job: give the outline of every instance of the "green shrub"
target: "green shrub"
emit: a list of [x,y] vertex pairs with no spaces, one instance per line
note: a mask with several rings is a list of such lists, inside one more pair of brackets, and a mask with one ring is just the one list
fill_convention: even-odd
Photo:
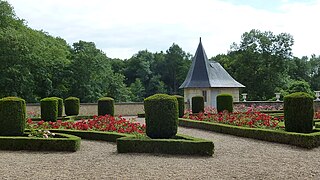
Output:
[[146,134],[151,138],[171,138],[171,137],[176,135],[177,131],[178,117],[178,103],[177,98],[174,97],[169,95],[163,94],[156,94],[154,95],[149,97],[144,100],[145,117],[146,125]]
[[70,134],[82,138],[80,139],[96,140],[110,142],[116,142],[117,139],[123,137],[134,137],[134,135],[121,133],[105,131],[90,131],[80,130],[62,129],[52,129],[51,132],[67,134]]
[[63,111],[63,99],[58,97],[53,97],[51,98],[56,98],[58,101],[58,117],[62,117]]
[[24,134],[24,136],[18,136],[13,137],[8,136],[2,137],[0,135],[0,150],[24,150],[45,151],[69,151],[73,152],[77,151],[80,147],[81,142],[81,138],[80,138],[76,136],[64,134],[56,134],[55,137],[57,138],[40,138],[28,137],[28,134]]
[[78,115],[79,114],[80,104],[80,99],[76,97],[69,97],[67,98],[66,98],[64,102],[65,108],[65,114],[68,116]]
[[101,115],[103,116],[107,114],[113,116],[114,116],[114,99],[110,97],[103,97],[98,100],[98,113],[99,117]]
[[320,146],[320,131],[318,130],[317,132],[304,134],[304,133],[287,132],[282,130],[276,130],[256,128],[244,127],[225,124],[209,122],[202,121],[198,121],[183,119],[179,119],[179,126],[192,128],[196,128],[221,133],[229,134],[237,136],[244,137],[272,142],[276,142],[286,144],[294,145],[299,147],[308,148],[315,148]]
[[184,114],[185,105],[184,102],[184,97],[178,95],[174,95],[177,99],[178,100],[179,114],[179,118],[182,118]]
[[229,112],[233,112],[233,98],[231,94],[219,94],[216,99],[217,101],[217,111],[220,112],[224,112],[222,111],[227,110]]
[[285,129],[286,131],[293,132],[308,133],[312,132],[313,128],[313,118],[314,114],[313,103],[313,97],[310,95],[306,93],[302,92],[296,92],[298,93],[293,93],[284,97],[284,111]]
[[49,98],[45,98],[41,99],[40,103],[41,111],[41,119],[45,121],[56,121],[58,116],[58,102],[57,98],[53,97],[47,97]]
[[202,96],[195,96],[193,97],[192,98],[192,113],[197,113],[204,112],[204,97]]
[[171,139],[155,139],[141,138],[129,137],[121,138],[117,139],[117,149],[118,153],[155,153],[174,154],[191,155],[212,156],[214,152],[214,145],[212,141],[208,141],[203,139],[194,138],[189,136],[182,135],[178,135]]
[[13,136],[18,135],[22,135],[24,132],[26,121],[26,105],[25,100],[15,97],[5,97],[7,98],[0,99],[0,136],[3,135],[7,136],[8,135]]

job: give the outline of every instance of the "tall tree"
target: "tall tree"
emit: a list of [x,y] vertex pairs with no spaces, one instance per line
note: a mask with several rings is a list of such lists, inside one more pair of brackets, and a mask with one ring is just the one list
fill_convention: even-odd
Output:
[[252,30],[243,34],[239,45],[235,43],[232,46],[228,54],[229,58],[224,58],[224,62],[228,67],[229,73],[238,81],[247,87],[243,90],[248,93],[249,99],[258,100],[267,100],[274,96],[275,89],[282,86],[288,78],[287,72],[288,68],[287,62],[292,56],[293,37],[289,34],[283,33],[276,35],[269,31],[265,32],[262,32],[258,30]]
[[179,92],[179,87],[183,82],[188,72],[191,62],[191,55],[183,51],[181,47],[180,48],[177,44],[173,44],[166,52],[166,54],[164,54],[164,59],[159,59],[158,72],[155,74],[159,74],[161,77],[162,81],[166,84],[168,88],[168,92],[171,94],[178,94]]

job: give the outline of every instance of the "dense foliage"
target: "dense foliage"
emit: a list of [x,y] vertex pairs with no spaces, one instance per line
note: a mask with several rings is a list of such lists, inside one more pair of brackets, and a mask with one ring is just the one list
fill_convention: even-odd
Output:
[[49,98],[45,98],[41,99],[40,103],[41,111],[41,119],[42,119],[46,121],[56,121],[58,117],[58,99],[54,97],[47,97]]
[[202,96],[195,96],[193,97],[192,98],[192,113],[197,113],[204,112],[204,97]]
[[23,99],[15,97],[8,97],[0,99],[0,136],[11,136],[22,135],[24,132],[25,127],[26,111],[26,103]]
[[185,108],[185,106],[184,97],[179,95],[173,95],[177,98],[178,104],[179,114],[179,118],[182,118],[184,114]]
[[217,105],[217,110],[218,112],[222,112],[226,110],[226,111],[231,112],[233,112],[233,98],[231,94],[219,94],[216,99]]
[[98,100],[98,113],[99,117],[101,115],[103,116],[108,114],[109,115],[114,116],[114,99],[109,97],[103,97]]
[[79,114],[80,106],[80,99],[76,97],[69,97],[67,98],[66,98],[64,102],[65,106],[64,105],[65,109],[65,114],[68,116],[78,115]]
[[[144,98],[157,93],[179,94],[183,96],[183,91],[178,87],[183,83],[191,63],[192,56],[184,51],[179,45],[173,43],[165,52],[157,52],[153,53],[146,50],[141,50],[128,59],[111,59],[92,42],[80,41],[69,45],[63,38],[51,36],[49,33],[29,28],[24,20],[16,16],[12,6],[6,1],[0,0],[0,83],[0,98],[8,96],[17,96],[23,98],[28,102],[38,102],[43,98],[53,96],[64,98],[71,96],[79,97],[82,102],[97,102],[98,97],[113,97],[116,102],[125,101],[142,102]],[[310,93],[320,89],[320,56],[313,55],[309,58],[305,57],[299,58],[292,55],[293,38],[290,34],[284,33],[276,35],[268,31],[252,30],[243,34],[239,44],[234,43],[227,54],[220,54],[210,59],[217,61],[238,81],[246,86],[242,91],[248,93],[248,100],[267,100],[273,98],[275,92],[281,92],[283,96],[302,88],[305,92]]]
[[146,127],[146,133],[148,137],[153,138],[170,138],[176,135],[178,127],[178,118],[179,114],[178,109],[178,102],[176,97],[165,94],[156,94],[154,95],[149,97],[144,100],[145,117]]
[[313,107],[313,97],[306,93],[300,92],[296,92],[298,93],[293,93],[284,97],[284,108],[285,130],[287,131],[294,132],[307,133],[311,133],[313,129],[314,108]]

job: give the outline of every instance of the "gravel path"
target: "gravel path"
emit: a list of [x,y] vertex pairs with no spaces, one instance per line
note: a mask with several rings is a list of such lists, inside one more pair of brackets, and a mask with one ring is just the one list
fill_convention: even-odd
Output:
[[82,140],[81,149],[75,153],[57,152],[0,151],[0,179],[44,179],[48,180],[53,179],[118,179],[320,179],[320,148],[316,148],[311,150],[307,150],[287,145],[266,142],[200,130],[179,127],[179,133],[181,133],[214,141],[215,145],[215,153],[213,157],[203,157],[143,154],[117,154],[116,149],[116,144],[107,142]]

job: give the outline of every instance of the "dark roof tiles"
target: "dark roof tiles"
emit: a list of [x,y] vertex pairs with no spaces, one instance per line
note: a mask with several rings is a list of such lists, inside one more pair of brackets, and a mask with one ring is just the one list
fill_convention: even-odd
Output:
[[190,68],[186,78],[182,85],[181,84],[180,88],[188,88],[203,87],[201,88],[210,87],[229,87],[227,88],[235,87],[239,88],[244,86],[232,78],[224,68],[217,62],[213,61],[209,62],[206,54],[204,49],[202,45],[201,38],[196,53],[194,57]]

